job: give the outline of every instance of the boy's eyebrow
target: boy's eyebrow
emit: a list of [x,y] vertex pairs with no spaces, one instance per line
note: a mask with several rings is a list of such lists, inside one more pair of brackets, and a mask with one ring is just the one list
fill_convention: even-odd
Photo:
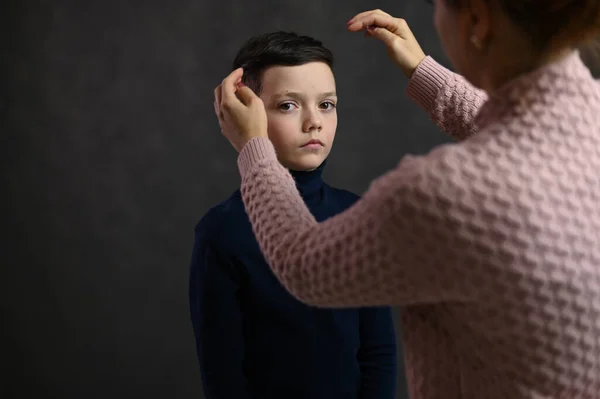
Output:
[[[272,96],[272,98],[288,97],[299,98],[303,98],[304,96],[303,94],[296,92],[284,92],[280,93],[277,93]],[[336,92],[332,91],[331,92],[327,92],[323,93],[320,94],[320,97],[337,97],[337,96]]]

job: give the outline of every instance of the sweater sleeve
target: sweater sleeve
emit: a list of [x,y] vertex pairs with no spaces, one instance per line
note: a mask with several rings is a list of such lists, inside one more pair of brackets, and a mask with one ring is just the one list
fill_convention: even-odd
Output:
[[475,119],[481,107],[487,100],[487,94],[482,90],[476,88],[463,77],[446,69],[428,55],[418,66],[408,83],[407,95],[423,108],[438,127],[457,140],[462,140],[476,133],[477,129]]
[[251,399],[246,389],[246,381],[243,371],[244,345],[240,310],[236,298],[236,293],[239,288],[239,281],[226,257],[219,253],[210,242],[211,233],[204,218],[196,227],[195,240],[191,264],[189,295],[191,317],[196,343],[204,394],[206,399]]
[[[475,272],[477,265],[470,260],[471,237],[454,234],[465,215],[458,214],[458,220],[453,220],[446,211],[456,193],[449,193],[452,178],[441,178],[435,173],[428,175],[428,168],[437,166],[420,158],[406,157],[396,168],[374,181],[363,197],[347,210],[320,223],[316,222],[299,195],[291,175],[277,160],[275,150],[269,139],[260,137],[250,140],[239,154],[238,163],[242,178],[242,197],[260,246],[272,270],[286,289],[299,300],[314,306],[335,307],[420,304],[447,301],[467,301],[476,290],[474,283],[465,277],[465,273]],[[441,163],[438,172],[442,173],[446,166]]]
[[357,357],[361,372],[361,383],[359,399],[395,399],[397,367],[396,339],[392,311],[390,307],[368,307],[359,309],[360,348]]

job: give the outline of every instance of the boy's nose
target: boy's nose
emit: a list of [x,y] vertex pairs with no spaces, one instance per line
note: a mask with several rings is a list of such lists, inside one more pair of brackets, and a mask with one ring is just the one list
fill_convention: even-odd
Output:
[[308,118],[307,118],[305,122],[304,121],[303,131],[307,133],[315,130],[317,131],[321,131],[322,129],[322,123],[320,118],[316,115],[312,115]]

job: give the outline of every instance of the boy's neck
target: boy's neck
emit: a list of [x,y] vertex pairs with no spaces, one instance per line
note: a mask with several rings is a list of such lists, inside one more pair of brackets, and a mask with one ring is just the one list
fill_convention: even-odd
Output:
[[326,161],[323,161],[318,167],[310,170],[298,170],[288,169],[290,172],[296,183],[298,190],[305,200],[314,195],[319,193],[323,185],[322,174]]

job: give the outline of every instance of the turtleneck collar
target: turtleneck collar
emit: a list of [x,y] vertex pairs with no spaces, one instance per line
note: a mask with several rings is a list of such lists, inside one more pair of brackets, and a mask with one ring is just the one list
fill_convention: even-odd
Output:
[[305,202],[311,202],[318,201],[321,197],[322,188],[324,183],[322,177],[323,170],[326,164],[326,160],[324,160],[320,166],[313,170],[309,171],[302,171],[290,170],[290,173],[294,179],[298,190]]

